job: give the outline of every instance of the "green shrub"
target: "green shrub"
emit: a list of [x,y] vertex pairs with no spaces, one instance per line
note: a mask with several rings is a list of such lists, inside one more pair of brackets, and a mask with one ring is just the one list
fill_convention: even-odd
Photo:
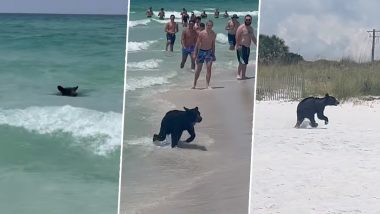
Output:
[[[303,79],[302,84],[298,83],[303,91],[303,97],[312,96],[322,96],[327,93],[331,94],[340,99],[344,100],[355,97],[368,96],[380,96],[380,63],[378,62],[372,64],[368,63],[356,63],[349,60],[335,61],[319,60],[314,62],[303,62],[298,64],[284,65],[275,64],[273,65],[269,65],[259,64],[257,76],[258,82],[258,88],[263,87],[278,89],[279,85],[279,82],[285,82],[294,77],[299,77]],[[260,78],[265,79],[266,82],[260,81]]]

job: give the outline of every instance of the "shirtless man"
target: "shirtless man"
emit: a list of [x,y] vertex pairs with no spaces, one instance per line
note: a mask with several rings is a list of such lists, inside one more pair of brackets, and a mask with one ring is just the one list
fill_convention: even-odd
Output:
[[214,13],[214,18],[219,18],[219,13],[220,15],[219,9],[217,8]]
[[205,24],[201,22],[199,25],[199,27],[196,31],[199,36],[199,33],[205,29]]
[[197,30],[198,29],[201,22],[201,17],[199,16],[198,15],[195,19],[194,30]]
[[149,18],[151,18],[153,15],[152,7],[148,7],[150,8],[146,11],[146,16]]
[[160,12],[158,14],[160,20],[164,20],[165,15],[164,8],[161,8]]
[[180,14],[181,17],[183,14],[186,10],[187,9],[183,8]]
[[205,11],[204,10],[201,14],[201,18],[207,18],[207,15]]
[[194,70],[195,68],[195,60],[193,55],[197,39],[198,34],[197,33],[194,29],[194,21],[192,20],[190,20],[188,27],[182,33],[181,41],[182,47],[182,61],[180,65],[180,68],[183,68],[186,62],[188,55],[190,55],[191,59],[191,69]]
[[236,43],[237,57],[239,62],[237,78],[238,80],[247,79],[246,74],[246,69],[248,62],[249,58],[251,41],[256,45],[257,45],[256,37],[255,37],[253,29],[251,26],[252,18],[252,16],[246,14],[245,19],[245,23],[239,26],[236,32]]
[[182,23],[183,27],[187,27],[187,25],[189,20],[189,16],[186,10],[182,13]]
[[170,21],[166,24],[165,29],[167,39],[166,50],[167,52],[168,50],[168,46],[170,46],[170,51],[173,52],[173,47],[176,37],[175,33],[179,32],[178,31],[178,24],[173,20],[175,20],[175,16],[173,15],[170,16]]
[[196,17],[195,16],[194,12],[191,12],[190,20],[193,20],[195,22]]
[[210,19],[207,23],[206,29],[202,31],[199,33],[195,49],[194,56],[196,56],[197,67],[195,72],[194,81],[192,89],[196,89],[196,84],[203,66],[203,63],[206,62],[207,67],[206,82],[206,86],[209,90],[210,88],[211,70],[213,61],[215,61],[216,60],[215,55],[215,47],[216,33],[212,30],[213,24],[213,23]]
[[228,18],[229,16],[228,12],[227,11],[226,9],[225,12],[223,16],[224,18]]
[[236,43],[236,36],[235,38],[236,32],[240,24],[237,20],[239,17],[235,14],[234,13],[230,20],[227,24],[225,28],[226,31],[227,29],[228,35],[228,39],[230,46],[229,50],[234,50]]

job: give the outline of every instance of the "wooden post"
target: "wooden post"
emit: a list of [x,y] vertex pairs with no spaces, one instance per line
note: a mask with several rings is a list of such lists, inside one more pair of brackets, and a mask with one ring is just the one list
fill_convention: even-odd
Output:
[[374,28],[372,31],[366,31],[370,33],[372,32],[372,36],[370,34],[370,37],[372,37],[372,44],[371,57],[371,62],[374,62],[374,58],[375,44],[375,38],[380,36],[376,36],[376,32],[380,32],[380,31],[376,31]]
[[375,43],[375,29],[373,29],[372,40],[372,55],[371,62],[374,62],[374,57]]

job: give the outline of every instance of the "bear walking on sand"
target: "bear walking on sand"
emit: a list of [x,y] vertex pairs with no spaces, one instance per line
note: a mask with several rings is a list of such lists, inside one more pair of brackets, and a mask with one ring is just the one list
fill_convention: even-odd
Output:
[[338,102],[335,97],[334,97],[327,94],[323,98],[309,97],[304,99],[298,104],[297,109],[297,122],[295,126],[295,128],[299,128],[304,119],[307,118],[310,120],[312,128],[313,127],[317,127],[318,123],[315,122],[314,115],[317,114],[317,116],[320,120],[324,120],[326,125],[327,125],[329,121],[327,117],[324,115],[324,111],[325,107],[329,105],[331,106],[335,106],[339,104],[339,100]]
[[174,148],[178,143],[184,130],[187,130],[190,136],[185,142],[190,142],[194,140],[195,136],[194,125],[202,121],[202,117],[201,117],[197,106],[193,109],[189,109],[184,106],[185,111],[175,110],[170,111],[166,113],[162,120],[159,134],[154,134],[153,138],[153,142],[159,140],[157,141],[162,141],[166,139],[166,135],[171,135],[171,147]]

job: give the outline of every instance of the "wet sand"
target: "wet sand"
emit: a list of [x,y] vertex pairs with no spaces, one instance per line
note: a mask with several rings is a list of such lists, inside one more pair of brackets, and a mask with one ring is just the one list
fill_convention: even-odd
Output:
[[[195,126],[196,138],[192,143],[181,143],[180,148],[156,150],[149,153],[149,159],[155,159],[146,163],[142,157],[133,157],[133,152],[125,154],[123,164],[121,213],[147,213],[166,214],[171,213],[175,214],[202,213],[214,214],[229,213],[244,214],[248,213],[251,152],[253,105],[254,88],[255,78],[237,81],[236,76],[232,71],[214,74],[211,80],[212,89],[205,89],[205,71],[203,71],[198,81],[197,89],[191,89],[193,74],[189,74],[189,84],[178,90],[172,90],[159,94],[161,99],[165,99],[175,105],[177,109],[199,107],[203,121]],[[128,166],[128,158],[134,159],[141,158],[140,167]],[[175,179],[171,183],[164,187],[166,179]],[[145,206],[134,206],[140,201],[145,201]],[[185,140],[188,136],[185,131],[181,139]],[[205,143],[210,137],[214,143]],[[137,203],[130,203],[133,199]],[[145,196],[138,195],[140,193],[145,194]]]

